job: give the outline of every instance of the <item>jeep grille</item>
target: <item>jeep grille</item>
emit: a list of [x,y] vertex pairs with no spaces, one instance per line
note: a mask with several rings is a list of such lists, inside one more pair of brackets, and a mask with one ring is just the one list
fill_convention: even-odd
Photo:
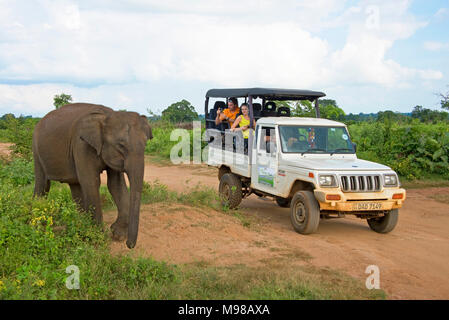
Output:
[[381,179],[379,175],[345,175],[340,177],[341,185],[343,192],[373,192],[381,190]]

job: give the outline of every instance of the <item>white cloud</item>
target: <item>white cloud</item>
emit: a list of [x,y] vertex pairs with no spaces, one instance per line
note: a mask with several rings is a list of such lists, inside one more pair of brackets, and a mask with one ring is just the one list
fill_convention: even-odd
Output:
[[426,50],[433,51],[437,51],[449,49],[449,43],[440,42],[434,41],[428,41],[424,42],[424,47]]
[[400,1],[379,1],[375,3],[371,1],[361,1],[357,7],[352,7],[345,11],[338,20],[340,24],[347,24],[349,29],[345,45],[331,55],[332,59],[330,67],[333,71],[334,82],[340,82],[358,84],[370,84],[397,87],[407,86],[410,82],[418,80],[429,79],[430,72],[434,73],[430,77],[439,79],[442,75],[440,71],[424,70],[418,70],[402,66],[396,61],[386,58],[387,53],[397,40],[408,38],[418,29],[424,27],[425,23],[417,21],[408,11],[410,1],[404,0]]
[[449,8],[441,8],[436,12],[435,17],[439,20],[443,20],[449,18]]
[[[146,109],[144,102],[149,103],[145,96],[146,91],[145,85],[138,85],[134,84],[128,85],[104,85],[93,88],[81,88],[73,85],[65,84],[47,83],[49,84],[13,85],[0,84],[0,114],[11,112],[16,114],[35,115],[42,115],[54,109],[53,102],[53,98],[55,94],[65,93],[71,95],[75,102],[82,102],[99,104],[103,104],[113,108],[116,110],[123,109],[145,113]],[[8,106],[7,110],[4,106]]]
[[[373,85],[390,88],[407,86],[411,83],[439,79],[444,75],[438,70],[423,70],[405,67],[398,62],[387,58],[387,53],[397,40],[406,39],[425,24],[415,19],[408,11],[410,1],[361,1],[355,6],[344,10],[345,1],[329,0],[304,1],[244,0],[194,1],[196,2],[143,0],[120,1],[59,1],[41,0],[35,3],[3,0],[0,5],[0,81],[7,83],[15,82],[24,85],[12,86],[6,84],[0,87],[0,103],[19,109],[28,106],[33,110],[41,110],[45,100],[47,106],[52,96],[62,90],[71,90],[86,98],[94,98],[97,92],[111,92],[110,96],[125,104],[137,102],[123,89],[155,81],[202,82],[217,86],[253,86],[258,85],[320,89],[340,84],[353,85]],[[327,28],[344,28],[346,35],[337,49],[332,49],[324,35]],[[87,85],[95,88],[78,88]],[[40,82],[45,84],[25,85]]]

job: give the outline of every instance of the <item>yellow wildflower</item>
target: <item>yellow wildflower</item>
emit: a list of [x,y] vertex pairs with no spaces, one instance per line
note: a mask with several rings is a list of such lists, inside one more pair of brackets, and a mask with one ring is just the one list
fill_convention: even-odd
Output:
[[45,285],[45,281],[43,280],[38,280],[34,282],[33,285],[40,287],[43,287]]

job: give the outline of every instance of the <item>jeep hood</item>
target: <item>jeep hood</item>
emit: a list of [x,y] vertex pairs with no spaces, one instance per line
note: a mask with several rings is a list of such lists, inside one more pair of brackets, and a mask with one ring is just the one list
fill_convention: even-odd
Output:
[[308,169],[315,170],[322,170],[324,171],[333,170],[352,171],[369,170],[377,171],[382,170],[393,170],[387,166],[373,162],[354,158],[349,158],[344,159],[340,158],[333,159],[317,157],[309,158],[299,156],[294,160],[289,157],[289,159],[283,159],[281,163],[285,165],[295,167]]

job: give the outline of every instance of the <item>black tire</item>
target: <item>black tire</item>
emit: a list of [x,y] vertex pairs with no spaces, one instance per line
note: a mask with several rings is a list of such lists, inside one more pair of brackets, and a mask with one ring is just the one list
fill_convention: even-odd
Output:
[[290,207],[290,205],[291,199],[287,199],[278,197],[276,199],[276,203],[281,207],[285,208]]
[[388,233],[392,231],[395,227],[397,225],[398,219],[398,209],[394,209],[389,212],[384,216],[379,218],[375,218],[367,219],[368,224],[370,228],[374,231],[378,233]]
[[315,198],[313,193],[309,191],[298,191],[293,197],[291,201],[290,208],[291,213],[290,215],[292,224],[295,231],[301,234],[311,234],[317,231],[320,220],[320,210],[319,205]]
[[228,167],[224,166],[223,166],[219,168],[218,175],[218,180],[221,180],[222,176],[227,173],[230,173],[230,169]]
[[221,177],[219,187],[219,191],[221,202],[223,206],[228,206],[231,210],[237,207],[241,202],[243,197],[241,180],[235,175],[231,173],[226,173]]

